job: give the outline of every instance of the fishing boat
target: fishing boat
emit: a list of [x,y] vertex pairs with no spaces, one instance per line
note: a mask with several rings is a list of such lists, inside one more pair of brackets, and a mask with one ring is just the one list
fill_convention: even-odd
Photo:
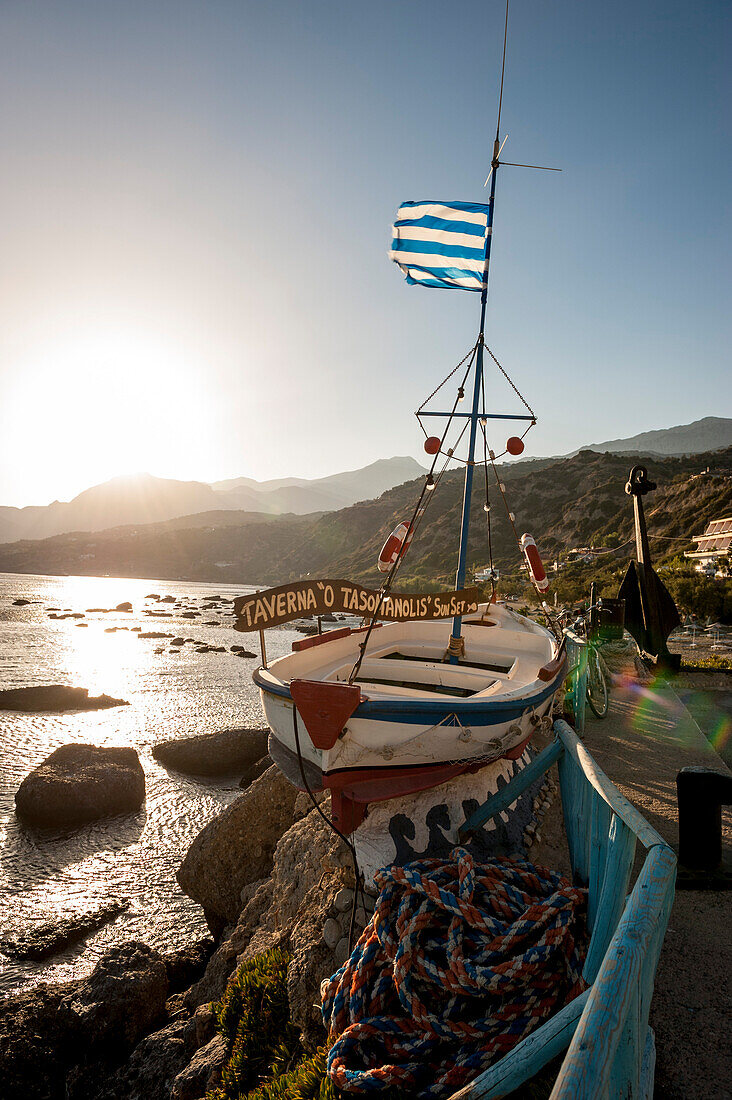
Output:
[[[519,758],[539,723],[549,723],[553,701],[564,680],[568,663],[560,635],[511,610],[499,598],[491,545],[489,475],[495,476],[497,503],[503,503],[528,575],[541,595],[549,584],[533,537],[519,534],[496,463],[506,454],[519,455],[536,416],[485,341],[484,333],[497,178],[501,162],[500,106],[491,166],[489,202],[419,200],[402,203],[397,213],[390,256],[411,285],[479,294],[479,331],[470,349],[416,412],[432,464],[421,485],[412,513],[388,535],[377,561],[385,580],[377,592],[343,581],[306,581],[235,600],[238,630],[261,630],[264,661],[254,674],[270,731],[270,755],[289,779],[302,788],[331,790],[334,823],[348,833],[359,825],[368,804],[424,790],[504,758]],[[464,488],[454,593],[397,594],[394,582],[448,465],[464,464]],[[362,614],[361,627],[336,629],[293,643],[293,652],[267,665],[263,629],[300,616],[338,611]],[[491,599],[479,603],[479,589],[465,589],[470,513],[475,471],[483,466]],[[491,360],[525,408],[507,414],[487,407],[484,364]],[[518,421],[523,434],[510,436],[503,449],[488,446],[488,430],[501,421]],[[426,407],[445,386],[457,386],[446,411]],[[442,422],[441,435],[428,434],[428,417]],[[469,412],[460,405],[468,391],[473,391]],[[463,457],[460,445],[467,432],[467,450]]]

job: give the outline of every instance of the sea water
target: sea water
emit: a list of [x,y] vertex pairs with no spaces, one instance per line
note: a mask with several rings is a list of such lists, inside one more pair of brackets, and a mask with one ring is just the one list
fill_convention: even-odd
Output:
[[[0,938],[14,935],[38,924],[91,911],[110,900],[129,899],[129,909],[79,945],[42,963],[12,961],[0,954],[0,993],[42,980],[61,981],[86,975],[104,949],[133,938],[167,951],[182,947],[208,932],[199,906],[180,892],[174,875],[196,834],[239,793],[236,777],[198,780],[163,768],[150,752],[157,741],[240,727],[260,728],[265,725],[251,674],[260,660],[238,658],[229,651],[233,643],[258,652],[258,635],[234,632],[232,604],[204,609],[204,601],[217,595],[231,599],[253,587],[152,580],[0,574],[0,689],[61,683],[126,700],[130,705],[80,713],[40,714],[0,711]],[[145,773],[147,799],[138,813],[105,819],[77,828],[54,831],[32,829],[18,821],[14,812],[14,795],[23,777],[54,750],[65,743],[130,746],[137,750]],[[173,649],[169,639],[140,639],[132,626],[226,647],[226,653],[197,654],[190,643]],[[285,628],[267,632],[268,659],[289,652],[297,631]],[[125,600],[132,604],[133,612],[91,612],[91,608],[114,608]],[[174,596],[179,607],[147,598],[153,594]],[[83,619],[50,619],[68,611],[85,613]],[[144,612],[168,611],[170,618],[156,618]],[[33,601],[23,607],[13,604],[18,598]],[[183,612],[200,612],[197,618],[182,618]]]

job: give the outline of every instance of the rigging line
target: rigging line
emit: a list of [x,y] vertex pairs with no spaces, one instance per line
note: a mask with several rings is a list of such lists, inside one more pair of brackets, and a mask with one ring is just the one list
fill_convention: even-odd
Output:
[[[360,669],[366,650],[367,645],[377,620],[380,611],[393,583],[402,555],[398,554],[390,569],[386,579],[380,591],[377,604],[363,639],[359,644],[359,655],[349,675],[348,683],[352,684]],[[424,497],[427,490],[427,480],[426,478],[403,540],[406,541],[413,529]],[[428,477],[432,476],[435,464],[434,459]]]
[[491,573],[491,589],[492,587],[491,600],[496,596],[496,586],[494,572],[494,563],[492,543],[491,510],[489,495],[488,467],[487,456],[487,442],[484,430],[483,432],[484,452],[485,493],[486,495],[484,509],[486,513],[489,556],[489,561]]
[[517,529],[511,512],[509,506],[505,491],[496,468],[493,453],[489,448],[488,451],[489,458],[496,480],[497,485],[505,507],[508,519],[514,535],[522,562],[524,568],[531,582],[533,583],[529,566],[521,547],[521,544]]
[[[430,503],[435,499],[437,489],[442,479],[453,456],[448,454],[445,458],[442,468],[434,479],[434,485],[426,502],[423,507],[419,509],[412,530],[412,538],[410,541],[410,547],[423,521]],[[454,447],[458,447],[470,422],[466,422],[462,429]],[[409,548],[398,557],[397,567],[401,567]],[[436,463],[436,458],[432,468],[434,470]],[[456,461],[463,461],[458,458]]]
[[349,951],[352,949],[358,899],[360,895],[364,916],[367,916],[363,891],[362,878],[358,864],[357,854],[354,845],[338,828],[332,820],[322,810],[308,782],[305,771],[301,749],[297,716],[297,708],[293,700],[293,727],[298,761],[302,782],[315,808],[320,816],[333,832],[345,843],[351,854],[355,880],[354,887],[354,895],[351,913],[349,932]]
[[[440,446],[434,457],[432,465],[428,474],[432,476],[439,455],[445,453],[442,449],[445,441],[457,408],[457,405],[464,395],[464,388],[473,365],[473,357],[471,360],[460,383],[456,397],[451,411],[448,417],[447,422],[440,440]],[[420,412],[426,402],[425,402],[415,414],[426,437],[428,436],[420,417]],[[454,458],[454,454],[457,444],[451,449],[453,453],[447,455],[448,459]],[[454,461],[464,463],[466,461],[455,457]],[[477,343],[474,349],[472,349],[474,354],[477,349]],[[461,432],[459,439],[461,439],[464,433]],[[471,422],[466,420],[466,426]],[[459,365],[465,362],[464,358]],[[444,382],[440,384],[444,386]]]
[[491,511],[488,472],[487,441],[485,420],[486,406],[485,381],[485,371],[481,376],[481,386],[483,418],[480,423],[483,440],[484,457],[485,499],[484,510],[486,515],[490,570],[491,574],[491,602],[495,599],[497,589],[494,574],[494,564],[492,542]]
[[539,166],[535,165],[501,161],[501,166],[513,166],[539,170],[545,170],[559,172],[563,171],[561,168],[545,166]]
[[[366,650],[367,645],[383,604],[390,590],[405,553],[400,553],[393,564],[381,589],[378,602],[363,640],[359,645],[359,655],[350,673],[348,683],[353,683],[360,669]],[[435,454],[427,477],[423,485],[415,508],[405,534],[404,543],[414,534],[415,527],[420,516],[420,508],[429,484],[432,479],[431,489],[435,489],[445,470],[449,461],[452,456],[448,456],[437,482],[432,478],[441,450]],[[457,405],[460,399],[459,390],[441,440],[442,445],[451,425]],[[469,423],[467,420],[458,438],[457,447]],[[463,381],[464,382],[471,368],[470,363]]]
[[665,536],[649,534],[648,538],[659,539],[666,541],[679,541],[690,542],[694,540],[691,537],[673,536]]
[[496,145],[499,141],[500,135],[500,126],[505,70],[506,53],[508,24],[509,6],[509,0],[506,1],[503,49],[500,87],[496,135]]
[[[593,561],[597,558],[611,554],[613,554],[636,541],[634,535],[625,542],[614,548],[600,551],[593,555]],[[584,564],[578,561],[566,562],[564,567],[580,564]]]

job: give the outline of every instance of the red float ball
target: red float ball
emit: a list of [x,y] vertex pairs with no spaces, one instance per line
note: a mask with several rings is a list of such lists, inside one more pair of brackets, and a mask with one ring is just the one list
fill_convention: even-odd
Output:
[[515,456],[521,454],[524,450],[524,444],[521,438],[513,436],[508,439],[506,445],[506,449],[508,453]]
[[439,437],[433,437],[435,436],[426,438],[424,445],[424,449],[427,454],[434,455],[440,451],[440,446],[441,442]]

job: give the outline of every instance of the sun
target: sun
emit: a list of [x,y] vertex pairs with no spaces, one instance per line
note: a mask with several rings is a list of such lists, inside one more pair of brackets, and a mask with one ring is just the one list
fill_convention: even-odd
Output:
[[83,489],[117,475],[134,471],[157,471],[171,467],[171,459],[190,435],[185,429],[206,409],[205,378],[175,342],[144,331],[106,329],[89,329],[37,347],[27,357],[14,387],[13,406],[20,415],[8,428],[18,432],[15,453],[20,456],[28,497],[46,503],[51,492],[60,499],[68,499]]

